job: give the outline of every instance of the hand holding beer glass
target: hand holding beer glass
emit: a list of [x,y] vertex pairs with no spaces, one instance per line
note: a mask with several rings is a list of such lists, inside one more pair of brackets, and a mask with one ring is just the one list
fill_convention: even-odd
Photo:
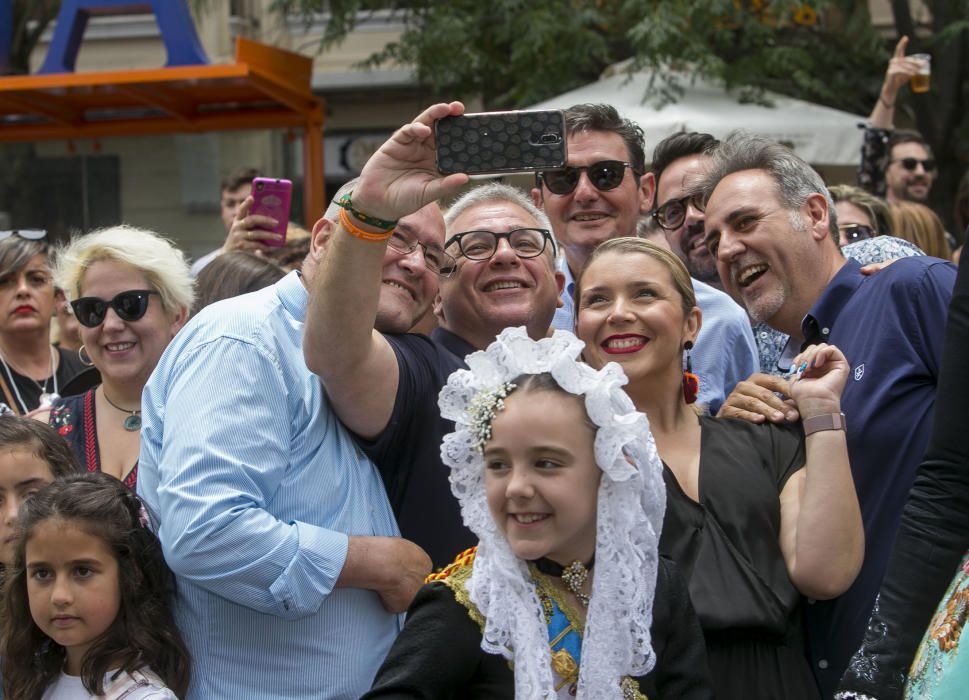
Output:
[[911,90],[916,93],[924,93],[929,91],[930,84],[931,64],[931,55],[922,53],[918,53],[909,55],[908,59],[919,63],[918,72],[910,77],[910,83]]

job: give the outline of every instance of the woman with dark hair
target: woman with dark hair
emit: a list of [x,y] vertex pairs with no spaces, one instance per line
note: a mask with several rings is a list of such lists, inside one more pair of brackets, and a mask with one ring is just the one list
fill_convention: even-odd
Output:
[[287,274],[284,269],[267,258],[245,251],[233,251],[221,255],[205,266],[196,278],[198,294],[193,315],[212,303],[262,289],[275,283]]
[[61,389],[85,368],[76,354],[50,344],[50,325],[55,305],[55,297],[48,257],[48,247],[45,230],[25,230],[0,231],[0,413],[12,412],[18,415],[24,415],[40,407],[47,408],[60,396]]
[[601,244],[589,258],[576,281],[577,336],[585,341],[584,359],[595,368],[618,362],[630,380],[625,388],[637,409],[647,415],[662,463],[668,498],[659,550],[683,570],[705,637],[716,696],[719,700],[750,698],[816,699],[820,695],[805,653],[801,605],[804,598],[827,599],[840,595],[851,585],[863,561],[864,535],[847,454],[843,420],[839,423],[841,394],[848,375],[848,362],[837,348],[823,344],[809,347],[796,357],[788,389],[806,419],[802,425],[758,425],[735,419],[700,416],[690,404],[696,400],[697,378],[691,373],[689,355],[702,323],[688,271],[675,254],[639,238],[617,238]]

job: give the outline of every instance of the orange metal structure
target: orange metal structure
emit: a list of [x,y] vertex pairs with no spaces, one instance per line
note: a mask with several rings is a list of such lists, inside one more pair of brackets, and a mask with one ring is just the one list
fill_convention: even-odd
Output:
[[0,77],[0,142],[52,140],[75,140],[101,137],[249,129],[303,128],[304,216],[308,230],[324,210],[323,137],[324,116],[323,101],[311,92],[312,60],[301,55],[237,37],[234,64],[188,66],[84,73],[69,73]]

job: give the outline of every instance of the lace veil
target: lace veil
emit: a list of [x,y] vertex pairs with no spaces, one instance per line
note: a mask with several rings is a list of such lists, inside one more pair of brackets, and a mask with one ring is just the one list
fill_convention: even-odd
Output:
[[520,375],[549,372],[564,390],[583,397],[587,413],[596,426],[595,455],[603,474],[598,494],[595,569],[583,640],[577,698],[621,699],[620,681],[624,675],[642,676],[656,664],[649,636],[658,565],[658,544],[667,499],[660,462],[646,416],[638,411],[622,388],[628,381],[619,366],[613,362],[598,371],[578,360],[584,343],[568,332],[558,331],[550,338],[532,341],[523,327],[505,329],[487,349],[467,356],[468,369],[454,372],[438,398],[443,417],[455,421],[456,430],[443,438],[442,459],[451,468],[450,485],[461,506],[464,522],[480,539],[468,588],[470,598],[486,620],[481,647],[486,652],[502,655],[514,663],[516,698],[553,700],[556,696],[545,619],[525,561],[517,558],[491,517],[485,496],[484,463],[469,406],[483,392],[491,392]]

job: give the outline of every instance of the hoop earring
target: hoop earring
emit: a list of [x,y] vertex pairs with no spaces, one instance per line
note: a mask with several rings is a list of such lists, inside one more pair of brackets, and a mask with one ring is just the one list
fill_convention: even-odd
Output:
[[691,351],[693,347],[692,341],[688,341],[683,345],[686,352],[686,369],[683,374],[683,391],[685,402],[688,404],[696,403],[699,389],[699,377],[692,372]]
[[85,360],[85,347],[82,343],[82,346],[78,349],[77,354],[80,361],[84,366],[89,367],[94,365],[93,361],[90,359],[89,354]]

